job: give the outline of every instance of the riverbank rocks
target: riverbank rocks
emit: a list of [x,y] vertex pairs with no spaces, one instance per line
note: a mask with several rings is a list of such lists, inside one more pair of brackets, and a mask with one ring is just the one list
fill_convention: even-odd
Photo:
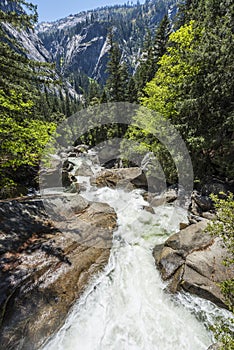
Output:
[[203,216],[204,213],[204,217],[208,217],[211,212],[213,205],[212,206],[212,201],[209,196],[205,196],[200,194],[198,191],[194,191],[192,194],[191,199],[190,210],[192,214],[199,216]]
[[173,293],[181,289],[209,300],[221,307],[226,308],[225,300],[220,290],[219,283],[230,278],[234,278],[234,273],[232,267],[223,265],[223,261],[227,256],[227,252],[221,239],[213,237],[208,233],[204,231],[209,221],[203,220],[195,224],[191,225],[177,233],[172,235],[165,243],[164,245],[156,246],[153,253],[157,265],[161,273],[162,278],[169,281],[168,289]]
[[106,186],[112,188],[117,188],[115,187],[124,188],[128,190],[140,189],[151,192],[157,193],[161,193],[164,189],[165,186],[161,186],[163,184],[151,176],[147,176],[145,172],[141,168],[137,167],[130,167],[132,168],[127,168],[107,169],[103,170],[96,174],[96,176],[91,178],[91,184],[98,187],[102,187]]
[[[98,203],[90,203],[83,199],[78,194],[70,200],[74,210],[72,220],[68,219],[66,225],[57,218],[56,226],[48,219],[40,199],[17,201],[0,202],[0,282],[1,286],[0,295],[0,330],[1,348],[11,350],[15,349],[32,350],[37,349],[55,332],[61,327],[70,309],[94,275],[101,271],[108,261],[110,250],[110,244],[104,241],[108,232],[110,242],[116,225],[116,215],[113,209],[106,204]],[[61,232],[57,227],[61,224]]]
[[145,192],[144,196],[143,194],[144,199],[148,201],[149,202],[151,206],[155,207],[167,204],[167,203],[171,203],[175,202],[178,196],[176,190],[174,189],[168,189],[168,190],[163,192],[161,195],[157,195],[149,192]]
[[77,176],[93,176],[94,174],[92,170],[91,165],[86,162],[83,161],[80,166],[76,168],[74,175]]
[[144,176],[141,169],[137,167],[134,167],[130,168],[126,168],[112,169],[104,170],[98,173],[95,177],[91,178],[91,183],[92,185],[96,185],[98,187],[104,187],[106,186],[111,188],[122,187],[124,188],[129,187],[130,190],[134,188],[143,188],[145,185],[145,180],[141,178],[145,177]]

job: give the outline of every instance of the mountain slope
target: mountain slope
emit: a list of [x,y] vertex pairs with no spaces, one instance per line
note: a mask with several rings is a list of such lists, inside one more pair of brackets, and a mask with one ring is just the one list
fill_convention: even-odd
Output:
[[[31,29],[23,30],[15,29],[12,25],[5,24],[5,27],[10,35],[16,39],[17,39],[18,43],[23,46],[26,50],[28,57],[35,60],[42,62],[48,62],[52,61],[52,57],[50,53],[46,49],[36,33]],[[1,0],[0,5],[0,10],[5,12],[9,12],[24,13],[24,11],[21,6],[14,2],[5,0]]]
[[153,33],[165,14],[169,14],[169,18],[175,16],[178,0],[147,0],[143,6],[139,4],[108,7],[98,9],[69,16],[63,19],[50,23],[42,23],[36,27],[36,32],[39,37],[57,65],[57,69],[75,86],[80,78],[80,74],[85,74],[91,78],[95,79],[101,83],[104,83],[106,79],[106,66],[108,59],[108,33],[112,27],[116,40],[119,42],[122,53],[122,60],[127,62],[132,71],[135,69],[146,34],[148,30]]

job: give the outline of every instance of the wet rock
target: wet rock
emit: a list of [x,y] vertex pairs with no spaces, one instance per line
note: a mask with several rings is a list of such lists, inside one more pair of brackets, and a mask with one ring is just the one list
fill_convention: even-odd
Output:
[[221,239],[212,237],[210,234],[204,231],[207,225],[208,220],[203,220],[184,229],[168,238],[162,248],[155,248],[153,253],[155,260],[164,280],[170,280],[169,284],[169,288],[173,293],[181,288],[191,293],[195,294],[203,298],[210,300],[219,306],[226,308],[225,300],[218,284],[227,279],[234,278],[234,273],[232,267],[223,265],[223,260],[228,257],[227,251]]
[[[116,227],[116,215],[114,209],[109,206],[108,204],[104,203],[96,202],[92,202],[88,208],[80,213],[79,212],[78,218],[80,218],[84,221],[90,224],[91,223],[93,227],[98,228],[106,228],[112,230]],[[107,234],[111,240],[112,238],[111,234]]]
[[[152,176],[148,176],[141,168],[137,167],[131,167],[129,168],[123,168],[111,169],[105,170],[99,173],[96,177],[91,179],[92,184],[96,185],[99,187],[105,186],[115,188],[117,185],[121,187],[126,187],[128,182],[132,185],[131,189],[138,188],[147,191],[157,193],[162,193],[165,189],[165,184],[160,181],[162,180],[157,179]],[[168,202],[172,202],[175,195],[173,191],[169,192],[164,195],[169,197],[162,199]],[[173,196],[172,197],[172,192],[173,192]]]
[[98,187],[102,187],[106,186],[111,188],[120,187],[127,187],[127,185],[132,184],[132,189],[136,186],[134,186],[137,182],[137,180],[142,173],[141,169],[136,167],[132,167],[134,168],[125,168],[106,170],[102,171],[96,175],[96,177],[91,178],[91,184],[95,185]]
[[158,244],[160,245],[156,245],[153,250],[153,254],[156,265],[160,264],[159,263],[161,254],[164,247],[164,244]]
[[177,194],[176,190],[172,189],[169,189],[169,190],[163,193],[159,196],[157,195],[149,196],[149,202],[151,206],[155,207],[163,205],[167,203],[171,203],[175,201],[177,198]]
[[177,269],[183,265],[184,261],[183,257],[180,254],[169,247],[164,247],[157,262],[157,263],[160,268],[161,274],[163,279],[166,280],[170,278],[176,271]]
[[233,268],[224,265],[223,261],[227,255],[226,249],[224,248],[222,240],[216,238],[211,246],[204,250],[200,250],[192,252],[186,257],[186,261],[185,268],[183,276],[183,289],[184,289],[199,296],[212,301],[216,304],[221,307],[225,307],[225,299],[221,292],[218,284],[226,279],[233,278],[234,274],[231,270]]
[[84,198],[80,195],[75,195],[77,196],[68,196],[67,198],[67,202],[70,207],[74,212],[76,214],[77,214],[84,211],[89,205],[89,202]]
[[204,249],[208,246],[211,245],[214,239],[210,235],[209,233],[204,232],[208,222],[204,220],[196,224],[191,225],[177,233],[176,233],[169,237],[165,243],[165,247],[169,247],[176,251],[179,251],[182,256],[186,258],[187,254],[197,249]]
[[[0,281],[1,285],[0,298],[0,311],[1,318],[0,327],[1,349],[17,349],[32,350],[37,349],[55,332],[61,327],[71,307],[84,290],[91,278],[105,266],[109,259],[110,245],[107,241],[111,241],[113,231],[116,226],[116,213],[108,205],[100,203],[89,203],[77,195],[69,201],[76,213],[72,219],[57,221],[56,226],[48,219],[43,207],[41,200],[25,201],[17,201],[0,203],[0,246],[2,254],[0,258]],[[60,224],[60,230],[56,229]]]
[[155,212],[153,208],[154,207],[148,206],[143,206],[143,209],[148,212],[152,214],[155,214]]
[[183,276],[184,270],[184,265],[181,265],[175,272],[173,277],[170,281],[167,288],[171,293],[175,293],[181,289],[180,284],[180,282]]
[[211,199],[207,196],[204,196],[200,195],[196,192],[194,192],[192,196],[192,198],[200,209],[200,210],[205,212],[211,210],[212,208],[212,203]]
[[82,162],[82,163],[75,171],[75,176],[93,176],[94,174],[92,170],[90,165],[84,162]]

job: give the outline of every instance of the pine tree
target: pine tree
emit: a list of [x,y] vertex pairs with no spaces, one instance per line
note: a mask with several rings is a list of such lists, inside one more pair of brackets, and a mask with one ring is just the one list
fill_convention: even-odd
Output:
[[[0,78],[0,113],[1,113],[0,126],[0,185],[3,191],[12,186],[20,167],[31,166],[37,163],[41,152],[55,126],[52,124],[41,120],[41,115],[34,115],[35,109],[35,102],[38,101],[38,96],[37,86],[51,79],[52,78],[51,69],[47,64],[42,64],[28,59],[26,50],[10,35],[8,29],[10,24],[19,30],[25,30],[33,27],[37,18],[36,7],[22,0],[7,2],[8,8],[6,12],[4,7],[5,3],[0,5]],[[25,12],[22,6],[27,9],[29,13]]]
[[[167,14],[165,15],[156,31],[154,40],[153,45],[154,50],[155,68],[157,71],[158,66],[157,65],[158,60],[165,54],[168,40],[171,32],[171,24]],[[155,71],[154,76],[156,72],[156,71]]]
[[[211,0],[200,0],[198,5],[191,13],[191,17],[195,19],[186,24],[170,35],[169,41],[166,52],[158,63],[159,67],[154,79],[147,83],[145,90],[145,97],[141,100],[145,106],[155,110],[174,124],[181,133],[191,153],[196,177],[200,180],[212,175],[219,176],[226,179],[234,176],[233,162],[230,162],[234,155],[233,141],[234,127],[233,99],[234,91],[234,56],[233,43],[234,35],[233,26],[234,4],[228,0],[221,1]],[[154,125],[153,121],[142,118],[142,123],[145,131]],[[145,137],[141,142],[146,143]],[[154,146],[149,143],[149,148]],[[141,139],[140,132],[138,138]],[[155,128],[157,124],[155,120]]]
[[120,48],[118,43],[113,40],[113,33],[110,31],[109,38],[110,49],[109,54],[109,60],[107,66],[107,70],[108,76],[106,85],[106,89],[108,94],[108,100],[112,102],[113,101],[118,102],[127,100],[127,86],[129,78],[128,69],[126,64],[121,62],[121,53]]
[[149,81],[154,77],[151,77],[151,72],[153,68],[154,63],[153,52],[153,44],[151,35],[150,31],[148,31],[145,40],[143,50],[138,68],[137,69],[134,77],[138,88],[138,91],[141,91],[148,81]]
[[178,29],[189,22],[191,19],[191,11],[194,0],[186,0],[178,4],[178,11],[175,20],[175,28]]
[[154,77],[158,69],[158,61],[163,55],[166,51],[166,47],[168,40],[170,32],[170,26],[171,28],[170,22],[166,14],[156,31],[154,39],[151,38],[151,34],[148,30],[145,41],[142,57],[138,68],[135,75],[135,79],[140,95],[147,82],[151,81]]
[[131,77],[129,80],[127,88],[127,101],[131,103],[137,103],[138,101],[138,91],[136,83],[134,77]]
[[89,84],[89,86],[86,98],[87,104],[88,105],[92,105],[99,104],[101,100],[101,88],[97,82],[96,80],[90,79]]

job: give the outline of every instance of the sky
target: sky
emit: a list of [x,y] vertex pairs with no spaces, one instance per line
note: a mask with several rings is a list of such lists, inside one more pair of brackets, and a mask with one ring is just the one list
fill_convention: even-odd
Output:
[[[109,5],[124,4],[128,2],[128,0],[31,0],[32,3],[38,6],[39,22],[46,21],[53,21],[67,16],[71,14],[75,14],[87,10],[95,9],[95,8]],[[138,0],[132,0],[134,4]],[[144,0],[140,0],[140,3],[144,3]],[[131,4],[131,0],[129,1]]]

